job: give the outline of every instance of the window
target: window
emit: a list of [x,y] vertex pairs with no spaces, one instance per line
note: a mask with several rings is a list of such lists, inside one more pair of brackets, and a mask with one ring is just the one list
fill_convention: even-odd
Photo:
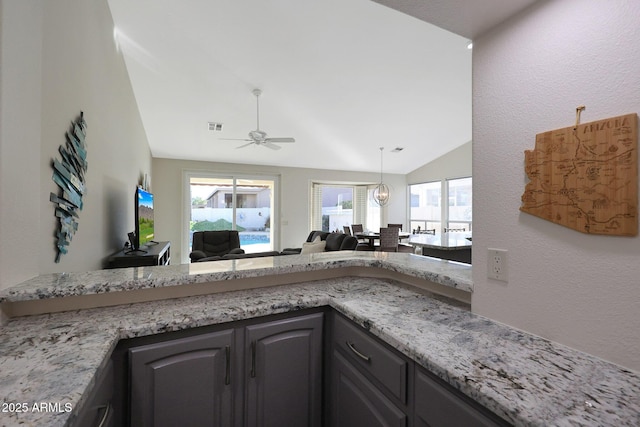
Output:
[[441,227],[442,210],[441,195],[442,184],[441,181],[424,183],[410,185],[410,226],[411,230],[430,230],[435,229],[439,231]]
[[471,232],[472,220],[472,177],[452,179],[409,185],[410,225],[412,231],[417,229],[426,230],[434,229],[438,232],[442,232],[445,228],[464,229]]
[[471,231],[472,217],[472,177],[456,179],[447,180],[448,207],[447,228],[460,229],[465,229],[465,231]]
[[367,205],[368,197],[368,190],[367,186],[359,185],[337,184],[312,183],[311,190],[311,206],[312,204],[310,223],[311,221],[311,230],[338,231],[342,232],[344,226],[349,226],[354,223],[361,223],[367,227],[367,223],[370,221],[368,215],[369,210]]

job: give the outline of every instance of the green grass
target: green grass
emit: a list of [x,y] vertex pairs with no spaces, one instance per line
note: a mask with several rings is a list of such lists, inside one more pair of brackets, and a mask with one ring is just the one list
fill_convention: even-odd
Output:
[[[198,222],[193,222],[191,225],[191,231],[209,231],[232,230],[232,223],[223,219],[219,219],[213,222],[207,220]],[[236,230],[240,232],[245,231],[245,228],[237,225]]]

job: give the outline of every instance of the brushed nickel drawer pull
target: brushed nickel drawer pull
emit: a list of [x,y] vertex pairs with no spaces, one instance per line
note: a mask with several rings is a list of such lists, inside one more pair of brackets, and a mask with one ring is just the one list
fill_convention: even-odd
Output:
[[226,362],[225,375],[225,385],[229,385],[230,383],[230,373],[231,353],[230,346],[226,346],[225,349]]
[[350,350],[354,353],[360,358],[367,362],[370,362],[371,358],[369,356],[365,355],[357,350],[352,343],[347,340],[346,343]]
[[112,404],[108,403],[105,405],[103,405],[97,408],[100,410],[104,409],[104,413],[98,425],[98,427],[104,427],[109,416],[111,412],[111,405]]

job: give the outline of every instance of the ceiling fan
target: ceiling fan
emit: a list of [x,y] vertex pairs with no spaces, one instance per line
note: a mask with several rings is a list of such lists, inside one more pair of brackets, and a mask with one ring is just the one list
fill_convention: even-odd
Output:
[[236,148],[242,148],[254,144],[258,146],[263,146],[275,150],[281,149],[282,148],[275,143],[294,143],[296,139],[289,137],[279,137],[275,138],[267,137],[267,133],[259,129],[259,97],[262,92],[260,89],[255,89],[251,92],[256,96],[257,114],[257,125],[256,129],[248,133],[249,139],[219,138],[226,140],[231,140],[250,141],[246,144],[242,145]]

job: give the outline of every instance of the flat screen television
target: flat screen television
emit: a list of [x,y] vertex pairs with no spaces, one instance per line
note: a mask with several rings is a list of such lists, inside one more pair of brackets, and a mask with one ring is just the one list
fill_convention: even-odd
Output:
[[135,196],[135,245],[134,249],[138,249],[142,246],[152,241],[154,237],[154,213],[153,204],[154,198],[152,193],[146,191],[141,188],[137,188]]

